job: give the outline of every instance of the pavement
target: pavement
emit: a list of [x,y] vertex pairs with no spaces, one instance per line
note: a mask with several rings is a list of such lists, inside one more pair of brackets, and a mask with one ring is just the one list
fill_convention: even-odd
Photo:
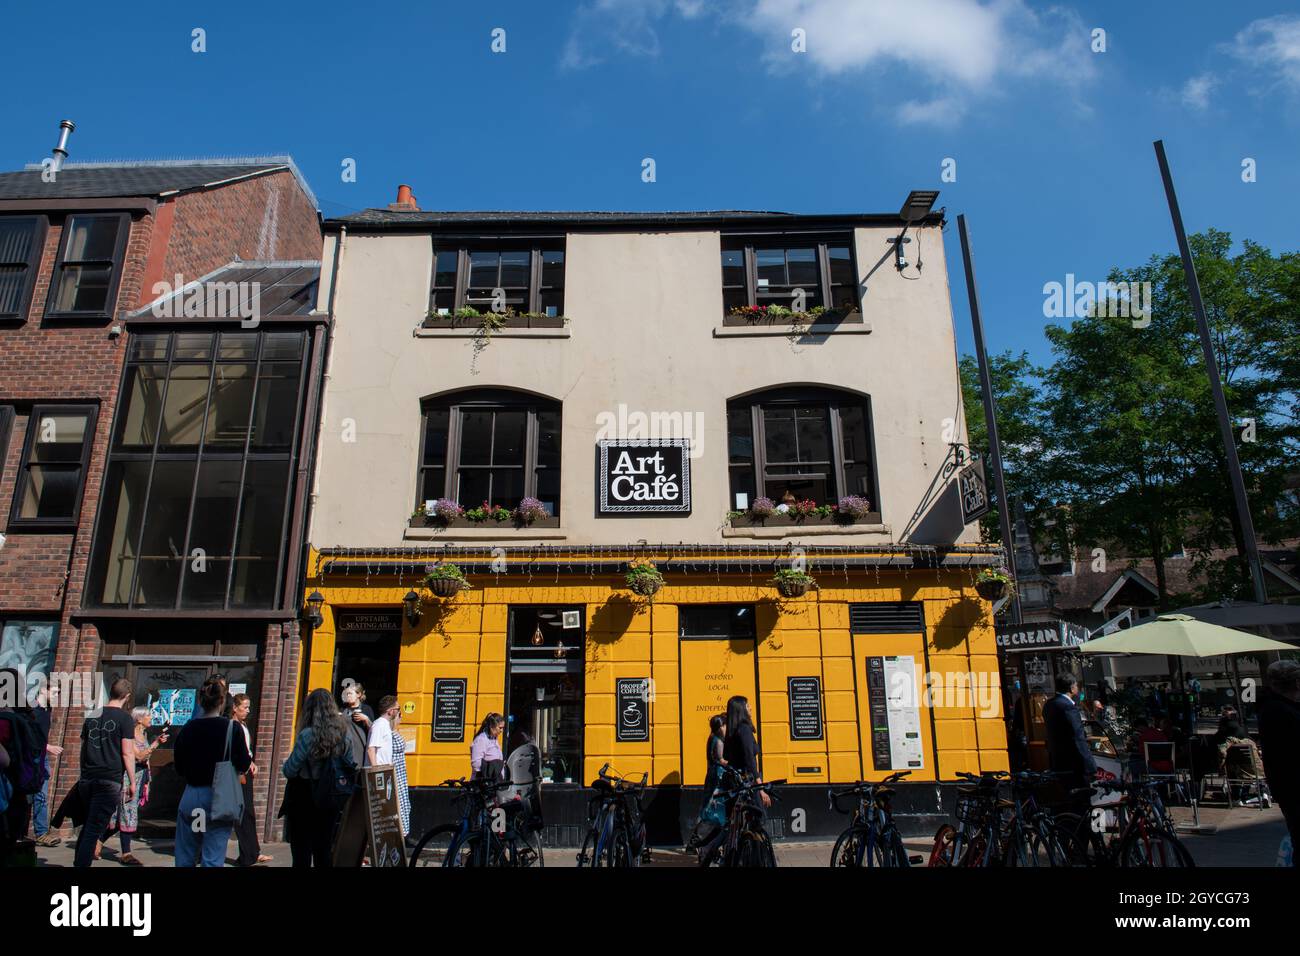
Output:
[[[1275,806],[1263,810],[1247,807],[1203,807],[1200,811],[1201,833],[1180,833],[1197,864],[1204,867],[1274,866],[1280,841],[1286,832],[1280,809]],[[775,845],[778,865],[782,867],[822,867],[828,864],[832,843],[828,840],[811,840],[806,842],[783,841]],[[146,866],[174,866],[174,842],[169,836],[136,836],[132,844],[133,854]],[[74,841],[65,840],[55,848],[37,847],[38,867],[72,867]],[[650,866],[678,867],[695,865],[694,855],[685,853],[679,848],[654,848]],[[545,850],[546,866],[575,867],[576,848],[549,848]],[[273,857],[270,867],[288,867],[291,861],[288,845],[283,843],[263,844],[262,852]],[[93,865],[97,868],[120,868],[118,847],[115,838],[104,848],[101,860]],[[920,838],[906,840],[910,853],[928,855],[930,840]],[[1172,808],[1176,822],[1191,824],[1191,810],[1186,808]],[[233,866],[237,855],[237,844],[232,840],[227,851],[227,864]]]

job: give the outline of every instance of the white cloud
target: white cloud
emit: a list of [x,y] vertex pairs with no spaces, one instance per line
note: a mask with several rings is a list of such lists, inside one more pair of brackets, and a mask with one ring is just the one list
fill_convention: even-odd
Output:
[[656,57],[661,52],[656,23],[672,11],[686,19],[697,19],[704,11],[704,0],[592,0],[578,8],[561,59],[561,66],[571,69],[582,69],[604,62],[614,53],[621,56]]
[[1218,84],[1218,80],[1212,73],[1206,73],[1188,79],[1180,90],[1181,101],[1190,108],[1199,111],[1204,111],[1209,107],[1210,93]]
[[[949,124],[959,119],[975,99],[998,94],[1017,80],[1049,81],[1070,91],[1082,110],[1077,93],[1096,73],[1088,29],[1072,10],[1054,5],[1034,11],[1025,0],[712,0],[588,0],[576,13],[561,61],[563,68],[582,69],[617,56],[659,56],[659,23],[671,14],[696,21],[707,14],[755,34],[768,45],[762,60],[772,72],[788,72],[809,63],[825,75],[844,76],[869,72],[883,81],[872,85],[872,93],[890,105],[901,123]],[[805,30],[806,54],[792,51],[792,30]]]
[[1300,90],[1300,15],[1279,15],[1254,21],[1237,34],[1227,50],[1247,64],[1276,73],[1277,81],[1294,89]]
[[[745,24],[751,30],[772,39],[767,63],[777,69],[794,65],[789,40],[791,30],[799,26],[807,32],[807,57],[822,71],[836,76],[866,71],[897,81],[896,114],[901,122],[952,122],[966,110],[973,99],[999,91],[1008,80],[1030,78],[1051,80],[1074,91],[1093,77],[1095,70],[1086,27],[1072,11],[1056,6],[1035,12],[1021,0],[914,0],[868,3],[857,0],[757,0]],[[917,97],[916,79],[926,84]]]

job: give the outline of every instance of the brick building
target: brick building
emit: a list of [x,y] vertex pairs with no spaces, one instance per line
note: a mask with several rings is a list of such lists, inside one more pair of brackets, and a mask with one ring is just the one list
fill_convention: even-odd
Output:
[[[130,677],[139,703],[180,724],[189,695],[206,674],[220,670],[253,696],[260,761],[271,767],[276,730],[289,730],[296,660],[297,555],[291,525],[303,521],[308,446],[315,434],[306,419],[323,357],[324,326],[310,317],[319,273],[320,231],[315,199],[290,158],[61,165],[58,149],[53,163],[0,174],[0,635],[0,665],[51,675],[66,704],[54,708],[51,738],[65,753],[51,764],[51,808],[77,779],[82,708],[68,698],[67,676]],[[155,757],[154,796],[145,817],[173,818],[177,788],[168,746]],[[256,802],[262,824],[274,795],[258,787]]]

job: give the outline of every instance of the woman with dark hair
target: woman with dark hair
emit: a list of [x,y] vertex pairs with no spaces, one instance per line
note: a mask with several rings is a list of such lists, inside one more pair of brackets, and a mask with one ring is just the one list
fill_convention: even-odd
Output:
[[[747,698],[737,694],[728,700],[726,716],[726,735],[723,748],[723,758],[730,767],[747,775],[754,782],[761,783],[758,745],[755,737],[751,706]],[[758,797],[764,807],[770,807],[772,801],[766,791],[758,791]]]
[[189,719],[176,737],[173,754],[173,768],[187,783],[177,811],[175,862],[176,867],[193,867],[198,858],[202,867],[224,867],[233,823],[216,824],[211,819],[213,792],[212,787],[216,764],[228,759],[238,773],[246,773],[252,761],[244,738],[230,720],[221,716],[226,704],[227,686],[223,678],[212,674],[199,689],[197,703],[203,716]]
[[[471,742],[470,754],[472,778],[478,778],[483,772],[485,763],[495,762],[498,767],[504,759],[499,742],[499,738],[505,726],[505,719],[500,713],[492,712],[485,717],[478,732]],[[490,765],[489,770],[493,769]]]
[[710,719],[710,735],[706,744],[706,775],[704,783],[704,799],[694,828],[687,844],[687,849],[697,848],[726,823],[724,798],[717,791],[723,784],[727,762],[724,756],[725,741],[727,725],[725,715],[717,714]]
[[280,813],[285,819],[293,867],[332,867],[332,842],[342,807],[330,803],[318,804],[314,785],[333,759],[356,771],[345,735],[348,731],[329,691],[320,687],[309,694],[303,706],[293,750],[281,770],[288,781]]

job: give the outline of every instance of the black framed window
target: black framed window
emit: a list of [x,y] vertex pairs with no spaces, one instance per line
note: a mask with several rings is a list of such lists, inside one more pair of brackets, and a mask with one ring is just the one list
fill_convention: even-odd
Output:
[[45,216],[0,216],[0,321],[21,321],[26,319],[43,249],[47,226]]
[[97,417],[97,405],[35,405],[28,419],[22,455],[19,462],[8,529],[42,531],[75,529],[78,520]]
[[501,311],[492,307],[498,302],[497,289],[503,293],[504,307],[517,313],[530,313],[555,317],[563,316],[565,249],[563,239],[495,244],[468,244],[456,246],[435,246],[433,283],[430,298],[430,312],[435,315],[451,313],[460,308],[471,307],[480,312]]
[[852,234],[831,235],[737,236],[723,236],[721,250],[722,283],[725,314],[738,307],[775,305],[806,312],[818,307],[848,312],[859,308],[858,285]]
[[12,429],[15,413],[13,406],[9,405],[0,405],[0,480],[3,479],[7,457],[9,439],[12,433]]
[[722,638],[736,640],[755,639],[756,633],[754,609],[752,605],[738,605],[720,604],[716,605],[680,605],[678,609],[680,639],[699,638]]
[[468,509],[485,503],[513,508],[525,497],[537,497],[554,517],[559,517],[561,404],[506,390],[480,390],[444,396],[423,402],[422,438],[417,503],[448,497]]
[[728,404],[728,438],[731,505],[738,510],[745,510],[758,496],[768,497],[778,504],[789,495],[800,501],[810,499],[819,505],[836,503],[841,496],[852,495],[867,497],[878,511],[872,455],[869,400],[860,395],[828,389],[779,389],[734,400]]
[[117,289],[121,276],[125,248],[130,226],[130,216],[126,213],[70,215],[64,223],[59,253],[52,275],[46,314],[51,317],[111,319]]
[[87,602],[93,606],[171,609],[250,609],[276,607],[283,585],[296,449],[300,434],[308,352],[306,332],[296,331],[136,333],[131,339],[109,457],[87,588]]

